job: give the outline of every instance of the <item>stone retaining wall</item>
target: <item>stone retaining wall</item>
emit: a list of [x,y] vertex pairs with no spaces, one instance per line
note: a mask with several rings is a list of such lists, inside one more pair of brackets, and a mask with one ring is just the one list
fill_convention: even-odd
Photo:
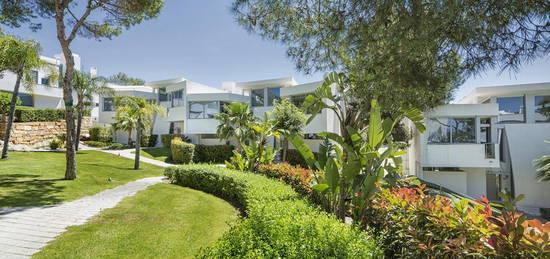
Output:
[[[54,122],[17,122],[13,123],[10,139],[10,143],[15,145],[36,146],[41,146],[46,145],[59,134],[66,134],[66,125],[65,121],[56,121]],[[88,134],[88,130],[92,125],[92,118],[87,117],[82,120],[82,135]],[[4,138],[6,127],[6,122],[0,122],[0,141]]]

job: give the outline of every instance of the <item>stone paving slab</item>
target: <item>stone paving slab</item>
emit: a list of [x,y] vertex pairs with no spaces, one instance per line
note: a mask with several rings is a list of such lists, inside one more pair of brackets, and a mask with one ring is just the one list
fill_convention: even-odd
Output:
[[163,182],[163,177],[150,177],[131,182],[124,185],[73,201],[50,206],[25,207],[0,209],[0,258],[28,258],[37,252],[49,242],[65,231],[67,227],[84,224],[91,218],[96,215],[102,210],[114,207],[123,199],[133,195],[137,192],[146,189],[148,186]]

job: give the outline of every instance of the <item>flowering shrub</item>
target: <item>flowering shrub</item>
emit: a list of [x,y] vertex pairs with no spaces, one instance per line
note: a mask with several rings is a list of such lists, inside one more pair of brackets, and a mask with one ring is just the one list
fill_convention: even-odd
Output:
[[395,188],[391,190],[383,189],[372,201],[365,218],[357,219],[359,224],[364,228],[369,229],[380,236],[388,257],[409,258],[461,258],[466,257],[529,258],[548,258],[550,254],[550,223],[543,224],[537,220],[526,220],[525,216],[515,211],[514,204],[520,199],[512,200],[502,196],[505,204],[500,215],[494,213],[486,197],[471,206],[466,199],[456,203],[444,197],[428,194],[422,186],[418,188]]
[[270,178],[274,178],[279,179],[287,184],[291,185],[294,189],[296,191],[301,194],[306,195],[311,194],[311,189],[310,184],[312,180],[312,171],[308,169],[305,169],[299,166],[293,166],[287,163],[281,163],[279,164],[274,164],[260,165],[257,171],[257,173],[261,174]]

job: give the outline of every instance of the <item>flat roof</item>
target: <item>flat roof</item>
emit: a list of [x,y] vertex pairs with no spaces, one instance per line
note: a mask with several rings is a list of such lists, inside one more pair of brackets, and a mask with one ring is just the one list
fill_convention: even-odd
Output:
[[297,85],[297,83],[294,79],[293,77],[282,77],[280,78],[269,79],[263,80],[252,81],[242,82],[236,82],[236,86],[243,89],[250,89],[266,87],[285,87]]
[[550,82],[543,82],[539,83],[520,84],[510,85],[495,86],[481,87],[477,87],[475,89],[456,103],[462,104],[477,103],[493,96],[506,96],[518,94],[533,93],[542,93],[550,91]]

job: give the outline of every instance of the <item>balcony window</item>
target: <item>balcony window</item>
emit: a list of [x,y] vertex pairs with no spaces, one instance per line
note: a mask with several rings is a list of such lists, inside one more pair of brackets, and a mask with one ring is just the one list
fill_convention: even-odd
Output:
[[166,92],[166,88],[159,88],[159,100],[160,102],[167,101],[168,101],[168,96]]
[[518,97],[501,97],[497,98],[497,102],[499,106],[499,122],[525,122],[525,101],[523,96]]
[[263,107],[265,102],[263,101],[265,100],[264,91],[266,89],[255,89],[251,91],[251,105],[254,107]]
[[538,122],[550,122],[550,95],[545,95],[547,96],[535,96],[535,121]]
[[219,106],[219,102],[190,102],[189,105],[189,119],[210,119],[214,118],[215,115],[219,113],[220,109]]
[[427,122],[428,128],[428,143],[435,144],[469,143],[476,143],[475,122],[475,118],[432,118]]
[[267,91],[268,106],[273,106],[275,100],[280,100],[280,88],[268,88]]
[[48,86],[50,85],[50,81],[48,77],[44,78],[41,79],[41,84],[44,85]]
[[109,112],[114,111],[113,100],[113,98],[104,97],[103,100],[103,111],[105,112]]

